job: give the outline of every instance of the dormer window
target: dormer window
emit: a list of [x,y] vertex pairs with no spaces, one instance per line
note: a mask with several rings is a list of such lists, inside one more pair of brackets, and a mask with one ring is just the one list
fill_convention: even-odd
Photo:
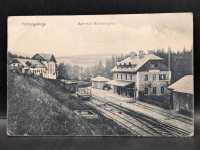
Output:
[[131,62],[129,62],[128,67],[131,68],[132,67]]
[[150,64],[151,69],[152,68],[155,68],[155,64]]
[[132,67],[134,68],[138,65],[135,64],[133,64]]
[[26,64],[27,66],[31,66],[32,65],[31,62],[27,61]]

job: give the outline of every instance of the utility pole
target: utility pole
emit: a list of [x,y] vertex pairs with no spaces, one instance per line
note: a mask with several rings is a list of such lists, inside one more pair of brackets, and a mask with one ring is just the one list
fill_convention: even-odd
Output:
[[171,84],[172,77],[171,64],[171,49],[172,48],[168,47],[168,64],[169,78],[169,84]]
[[[168,68],[169,76],[169,80],[168,85],[172,84],[171,83],[172,77],[171,64],[171,49],[172,48],[168,47]],[[170,109],[173,109],[173,94],[174,93],[170,92]]]

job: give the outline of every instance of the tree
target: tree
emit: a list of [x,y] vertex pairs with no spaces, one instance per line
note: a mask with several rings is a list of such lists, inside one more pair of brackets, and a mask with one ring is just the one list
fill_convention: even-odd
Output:
[[79,80],[81,78],[80,75],[81,71],[81,67],[80,67],[77,65],[73,66],[71,68],[71,74],[70,79],[77,80]]
[[68,79],[68,74],[67,69],[64,63],[60,63],[58,66],[57,71],[58,69],[58,79]]
[[87,67],[83,69],[81,73],[81,79],[83,80],[90,81],[90,80],[92,77],[91,68]]

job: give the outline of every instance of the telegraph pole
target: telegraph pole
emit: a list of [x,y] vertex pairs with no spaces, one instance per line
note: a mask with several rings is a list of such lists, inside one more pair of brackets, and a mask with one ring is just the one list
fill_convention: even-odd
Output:
[[[172,48],[168,47],[168,68],[169,76],[169,80],[168,85],[172,84],[171,83],[172,77],[171,64],[171,49]],[[173,109],[173,94],[174,93],[170,92],[170,109]]]
[[168,75],[170,75],[169,78],[169,84],[171,84],[172,77],[171,64],[171,49],[172,48],[168,47],[168,70],[170,74]]

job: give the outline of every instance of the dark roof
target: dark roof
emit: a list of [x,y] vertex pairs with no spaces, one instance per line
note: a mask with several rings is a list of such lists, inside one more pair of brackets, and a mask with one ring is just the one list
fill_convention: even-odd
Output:
[[13,59],[13,63],[14,62],[16,61],[21,64],[25,67],[29,66],[27,65],[30,64],[29,68],[30,67],[46,67],[46,66],[37,60],[29,59],[24,59],[17,58]]
[[139,56],[132,58],[133,57],[129,57],[125,59],[120,62],[117,62],[118,67],[120,65],[126,65],[124,64],[128,65],[131,64],[132,66],[133,67],[127,68],[117,68],[117,66],[116,66],[111,70],[114,72],[122,71],[131,72],[135,72],[139,69],[146,63],[150,60],[163,60],[163,59],[153,54],[144,54],[143,57],[139,57]]
[[78,87],[82,88],[80,87],[84,88],[82,87],[87,87],[91,86],[91,82],[81,81],[78,82]]
[[36,55],[37,57],[38,55],[43,58],[43,59],[47,61],[51,61],[53,58],[53,61],[56,61],[54,55],[52,54],[42,53],[38,53],[36,54],[31,58],[36,59]]

